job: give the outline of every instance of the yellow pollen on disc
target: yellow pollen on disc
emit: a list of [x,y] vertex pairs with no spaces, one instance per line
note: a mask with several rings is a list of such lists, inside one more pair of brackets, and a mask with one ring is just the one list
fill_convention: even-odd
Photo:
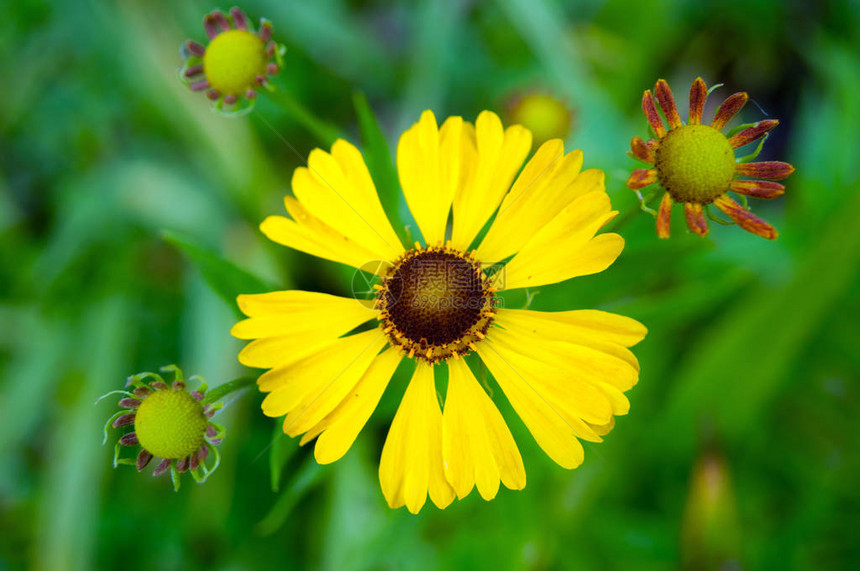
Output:
[[721,132],[708,125],[687,125],[673,129],[663,137],[656,152],[656,166],[658,173],[658,180],[676,202],[684,202],[708,204],[726,192],[735,174],[736,166],[734,151],[727,139]]
[[142,401],[135,418],[135,432],[142,447],[155,456],[167,459],[181,459],[193,454],[203,445],[208,422],[201,403],[184,390],[167,389],[153,392]]
[[258,75],[265,75],[267,62],[265,42],[257,35],[245,30],[228,30],[215,37],[206,48],[203,59],[204,73],[211,87],[222,94],[240,95],[250,88],[254,87]]

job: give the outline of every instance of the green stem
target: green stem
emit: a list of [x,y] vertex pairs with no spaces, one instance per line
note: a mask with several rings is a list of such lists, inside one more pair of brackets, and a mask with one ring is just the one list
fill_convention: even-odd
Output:
[[335,126],[317,117],[288,91],[282,89],[278,86],[273,84],[268,88],[259,91],[289,114],[291,118],[303,126],[323,144],[326,148],[330,148],[336,139],[340,138],[340,130]]
[[250,387],[255,384],[257,377],[251,376],[245,376],[227,382],[214,388],[206,393],[202,402],[204,405],[217,402],[232,393]]

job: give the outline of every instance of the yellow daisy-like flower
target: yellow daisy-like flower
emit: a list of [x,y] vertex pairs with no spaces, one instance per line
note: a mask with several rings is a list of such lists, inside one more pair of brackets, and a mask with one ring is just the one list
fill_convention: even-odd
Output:
[[[389,505],[418,513],[428,497],[441,509],[476,488],[484,499],[493,499],[501,485],[521,490],[527,481],[522,459],[505,421],[463,357],[477,354],[544,451],[562,467],[573,469],[584,460],[580,440],[597,441],[612,428],[614,415],[626,414],[630,405],[623,393],[637,383],[639,364],[628,348],[643,339],[646,329],[633,319],[595,310],[544,312],[499,307],[498,291],[540,286],[603,271],[619,256],[625,242],[618,234],[596,234],[614,216],[600,170],[581,171],[583,156],[579,150],[565,154],[561,140],[550,140],[520,169],[531,149],[532,133],[517,124],[505,129],[496,114],[484,111],[473,125],[451,116],[440,128],[433,113],[429,111],[399,138],[397,165],[404,196],[425,240],[405,250],[389,222],[361,154],[352,144],[338,139],[330,153],[317,149],[310,153],[307,168],[297,168],[292,179],[293,196],[284,198],[289,217],[271,216],[260,227],[271,240],[304,252],[375,273],[380,278],[372,303],[310,291],[284,291],[238,297],[238,304],[248,318],[233,326],[232,335],[252,340],[238,356],[244,365],[271,369],[259,378],[258,387],[268,394],[261,408],[271,418],[285,415],[284,432],[291,436],[302,435],[301,444],[316,438],[315,457],[323,465],[343,457],[371,415],[401,361],[412,360],[415,369],[387,435],[379,466],[380,486]],[[448,382],[443,407],[437,394],[435,374],[447,366]],[[475,239],[492,218],[492,223],[481,241]]]
[[204,91],[217,110],[226,110],[234,114],[251,110],[257,95],[257,88],[267,86],[268,77],[277,74],[283,65],[282,58],[285,48],[271,40],[273,28],[267,20],[261,18],[259,31],[255,32],[243,11],[234,7],[227,16],[217,9],[204,18],[204,26],[210,42],[205,46],[189,39],[183,46],[184,64],[179,75],[189,86],[192,91]]
[[773,181],[785,179],[795,171],[789,163],[774,161],[751,163],[737,162],[734,151],[763,137],[778,125],[777,120],[765,120],[749,126],[730,136],[724,135],[721,131],[746,103],[749,96],[745,93],[735,93],[723,102],[710,125],[702,124],[702,116],[708,92],[705,82],[698,77],[691,87],[688,124],[683,123],[676,107],[673,95],[666,81],[658,80],[655,87],[656,99],[669,125],[667,130],[658,112],[654,96],[649,89],[643,93],[642,107],[649,123],[658,139],[643,140],[635,136],[631,143],[631,156],[651,164],[652,168],[634,170],[627,182],[628,187],[636,191],[656,182],[666,190],[657,213],[657,233],[660,238],[669,238],[671,209],[675,202],[683,203],[687,225],[691,231],[703,236],[709,232],[704,209],[712,203],[745,230],[768,239],[777,239],[777,232],[770,224],[755,216],[727,195],[729,190],[750,197],[772,199],[782,195],[786,189],[783,185]]

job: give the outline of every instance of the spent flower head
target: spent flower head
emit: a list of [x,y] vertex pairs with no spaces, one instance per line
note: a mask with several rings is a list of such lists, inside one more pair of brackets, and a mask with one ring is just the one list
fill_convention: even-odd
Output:
[[204,91],[216,110],[236,115],[248,112],[253,108],[258,88],[268,86],[268,77],[275,76],[283,66],[283,54],[286,48],[271,39],[273,30],[271,23],[264,19],[260,21],[259,30],[255,31],[243,11],[234,6],[227,15],[217,9],[204,17],[204,26],[210,42],[205,46],[192,40],[186,41],[182,47],[184,63],[180,71],[180,77],[192,91]]
[[[173,373],[173,381],[169,385],[160,374],[146,372],[131,376],[127,382],[127,390],[107,393],[124,395],[117,405],[123,408],[110,417],[105,424],[105,441],[107,441],[109,427],[118,428],[129,426],[134,429],[120,437],[115,445],[114,466],[121,464],[135,465],[140,472],[156,457],[161,459],[153,473],[154,477],[170,470],[175,490],[179,490],[181,473],[188,471],[198,483],[204,482],[219,465],[220,457],[217,448],[224,436],[225,428],[209,420],[224,404],[206,402],[207,384],[197,376],[190,378],[199,382],[197,389],[188,393],[181,369],[174,365],[162,367],[161,371]],[[124,447],[139,447],[136,458],[121,457]],[[209,464],[205,463],[211,454],[214,460]]]
[[[712,203],[745,230],[768,239],[775,239],[778,231],[727,195],[730,190],[742,196],[745,204],[747,196],[771,200],[783,194],[786,187],[774,181],[784,179],[794,172],[794,166],[780,161],[752,162],[758,155],[769,132],[779,124],[775,119],[741,125],[725,135],[722,130],[747,102],[749,96],[743,92],[731,95],[719,107],[710,125],[702,124],[702,114],[709,91],[701,78],[696,78],[690,91],[689,120],[686,124],[680,118],[673,95],[666,80],[657,80],[653,96],[649,89],[643,93],[642,108],[656,138],[646,141],[633,137],[630,156],[652,165],[651,169],[635,169],[627,181],[627,187],[637,191],[657,182],[665,191],[657,215],[657,233],[660,238],[668,238],[670,233],[670,214],[674,203],[682,203],[689,229],[702,237],[709,232],[704,213]],[[735,150],[760,139],[760,143],[751,155],[735,158]],[[667,130],[658,111],[658,103],[669,126]]]
[[507,104],[508,118],[511,123],[520,124],[532,132],[534,142],[538,145],[555,138],[566,139],[571,130],[571,125],[573,118],[573,112],[570,106],[560,98],[547,91],[533,90],[516,94]]

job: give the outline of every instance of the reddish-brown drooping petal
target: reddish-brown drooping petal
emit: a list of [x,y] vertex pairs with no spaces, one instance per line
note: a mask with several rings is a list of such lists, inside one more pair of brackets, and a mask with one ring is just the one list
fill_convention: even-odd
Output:
[[769,224],[751,213],[726,195],[722,195],[713,202],[717,207],[744,229],[761,237],[772,240],[777,238],[778,234],[776,230]]
[[220,31],[215,18],[212,13],[204,17],[204,28],[209,38],[213,39],[219,35]]
[[665,80],[661,79],[657,81],[655,88],[655,94],[657,98],[671,129],[683,126],[676,106],[674,97],[668,84]]
[[177,460],[176,467],[177,471],[181,473],[185,472],[189,469],[190,461],[190,457],[185,457]]
[[738,148],[755,141],[774,129],[779,124],[778,120],[764,120],[748,128],[741,131],[730,138],[729,142],[733,148]]
[[626,183],[628,187],[633,190],[638,190],[656,182],[657,180],[657,169],[636,169],[631,174]]
[[139,443],[137,436],[135,432],[131,432],[122,436],[119,440],[120,444],[124,446],[133,446]]
[[738,164],[736,170],[739,175],[770,180],[781,180],[787,178],[796,170],[791,164],[778,161],[766,161],[764,162],[758,162]]
[[217,431],[215,427],[211,425],[208,425],[206,431],[206,437],[211,438],[215,437],[217,435]]
[[267,21],[261,21],[260,29],[258,34],[264,42],[267,42],[272,38],[273,28],[271,23]]
[[658,111],[657,110],[655,102],[650,90],[646,90],[643,95],[642,104],[642,108],[650,125],[657,136],[662,139],[666,134],[666,130]]
[[133,392],[137,397],[142,398],[148,395],[153,391],[148,387],[142,386],[144,387],[139,387],[134,389]]
[[784,194],[786,188],[782,184],[770,181],[746,180],[733,180],[729,188],[738,193],[756,198],[769,199],[775,198]]
[[190,470],[193,471],[197,469],[203,462],[208,455],[208,447],[204,444],[191,456],[190,461]]
[[697,203],[685,203],[684,208],[685,216],[689,229],[693,232],[701,236],[707,235],[709,231],[702,205]]
[[174,380],[172,384],[172,388],[175,390],[185,390],[186,386],[185,382],[180,380]]
[[205,53],[205,47],[201,44],[192,40],[187,40],[185,44],[185,48],[190,55],[198,57],[203,57]]
[[118,417],[112,424],[113,428],[118,428],[118,427],[131,425],[135,422],[136,413],[132,412]]
[[230,11],[235,27],[240,30],[247,30],[248,27],[247,22],[247,17],[241,9],[237,7],[233,7]]
[[634,137],[631,142],[631,153],[633,157],[645,162],[653,164],[656,162],[656,156],[653,150],[639,137]]
[[727,98],[719,107],[711,124],[715,129],[721,130],[744,106],[748,99],[748,95],[744,92],[738,92]]
[[160,381],[155,381],[150,383],[150,387],[156,390],[164,390],[168,389],[168,385],[164,382]]
[[119,401],[118,404],[121,407],[130,409],[134,409],[139,407],[142,401],[136,398],[128,397],[129,398],[124,398]]
[[702,116],[707,97],[707,86],[701,77],[698,77],[693,83],[690,90],[689,113],[689,125],[696,125],[701,124],[702,120]]
[[187,68],[184,73],[185,77],[190,78],[203,74],[203,64],[197,64]]
[[230,31],[231,27],[230,23],[224,13],[218,10],[214,10],[211,14],[215,22],[222,31]]
[[664,195],[659,208],[656,223],[658,237],[662,239],[668,239],[670,236],[670,223],[671,211],[673,204],[673,200],[667,191]]
[[153,456],[152,454],[145,450],[141,450],[137,457],[136,466],[138,471],[142,471],[149,463],[152,460]]
[[163,459],[157,466],[153,472],[153,476],[158,476],[163,473],[167,471],[170,467],[172,459]]

